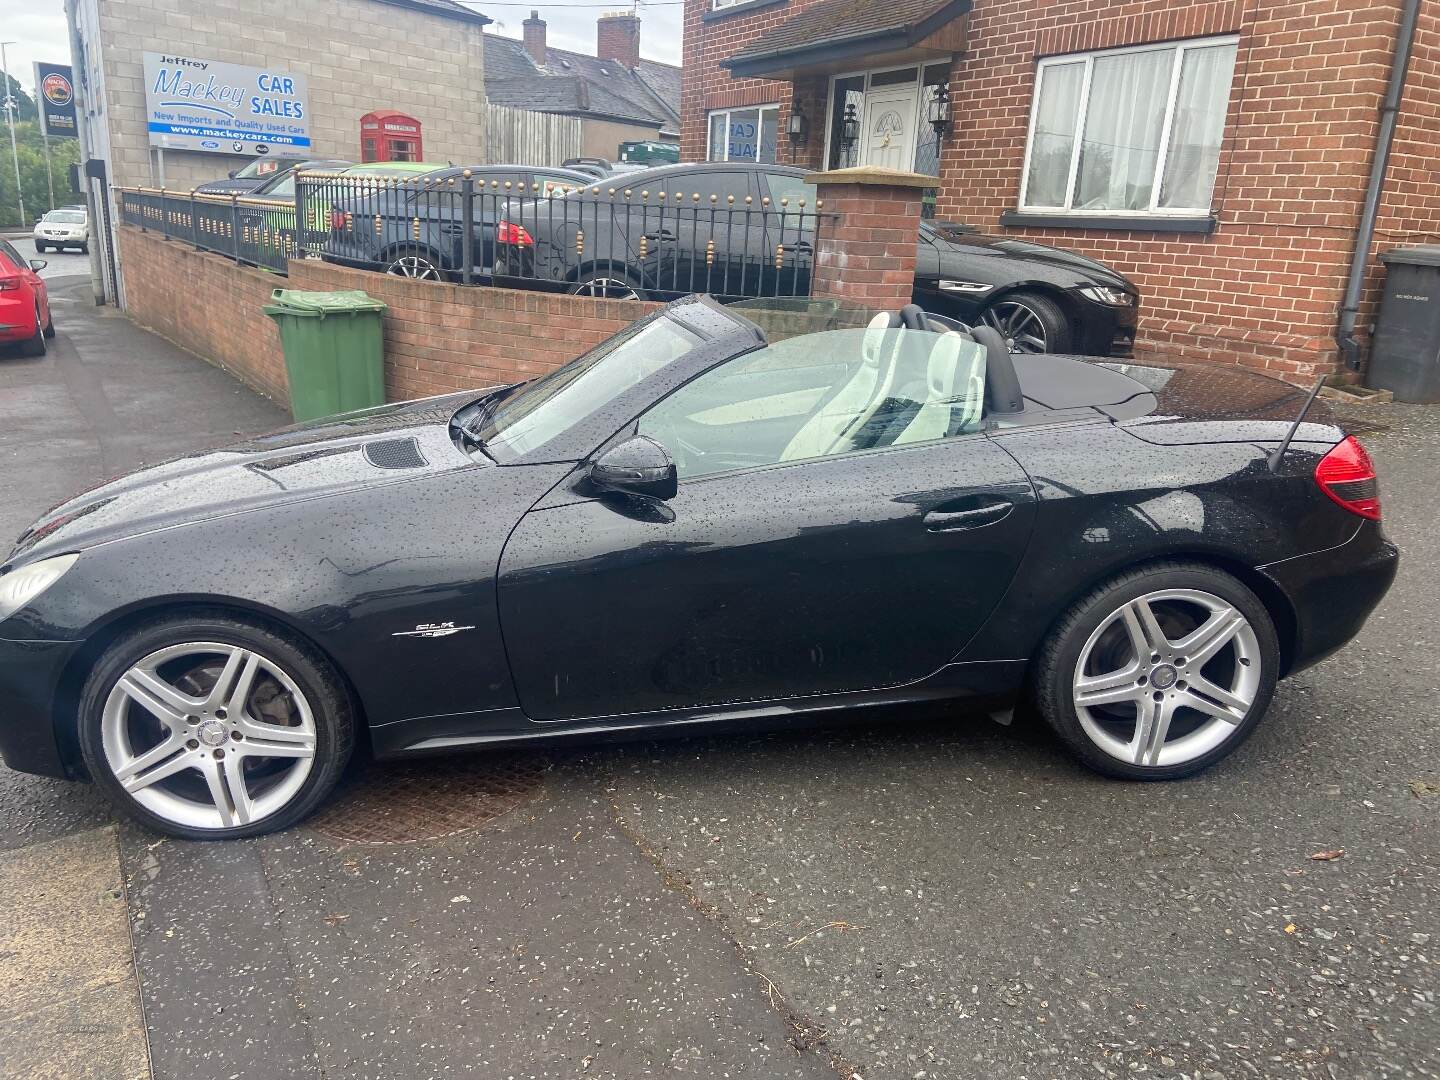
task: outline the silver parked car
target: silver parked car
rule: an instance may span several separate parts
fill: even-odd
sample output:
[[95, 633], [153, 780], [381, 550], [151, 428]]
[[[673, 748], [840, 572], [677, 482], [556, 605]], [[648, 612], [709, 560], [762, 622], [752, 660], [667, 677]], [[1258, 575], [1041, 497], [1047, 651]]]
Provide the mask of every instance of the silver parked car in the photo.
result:
[[60, 251], [67, 247], [76, 247], [83, 253], [88, 252], [89, 231], [88, 226], [88, 214], [86, 210], [65, 208], [49, 211], [36, 224], [33, 234], [35, 250], [41, 254], [51, 248]]

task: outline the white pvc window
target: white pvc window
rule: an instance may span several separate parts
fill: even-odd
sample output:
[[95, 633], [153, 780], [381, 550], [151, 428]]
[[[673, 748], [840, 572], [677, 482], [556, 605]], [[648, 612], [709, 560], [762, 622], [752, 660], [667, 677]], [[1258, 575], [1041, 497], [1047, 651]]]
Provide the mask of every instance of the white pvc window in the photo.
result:
[[740, 4], [749, 2], [749, 0], [712, 0], [711, 6], [711, 10], [721, 10], [739, 5]]
[[1153, 215], [1209, 213], [1237, 52], [1236, 38], [1220, 38], [1048, 58], [1039, 64], [1020, 194], [1020, 208], [1052, 213]]
[[713, 111], [709, 115], [708, 161], [742, 161], [774, 164], [777, 160], [779, 106], [774, 104]]

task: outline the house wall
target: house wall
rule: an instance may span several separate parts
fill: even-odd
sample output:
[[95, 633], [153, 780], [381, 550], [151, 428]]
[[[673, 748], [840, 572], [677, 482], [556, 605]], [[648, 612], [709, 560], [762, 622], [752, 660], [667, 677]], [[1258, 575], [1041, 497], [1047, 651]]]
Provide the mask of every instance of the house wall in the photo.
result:
[[[993, 231], [1034, 239], [1096, 257], [1132, 278], [1144, 294], [1138, 349], [1226, 360], [1298, 380], [1336, 366], [1334, 329], [1378, 126], [1378, 113], [1398, 21], [1400, 0], [1148, 0], [978, 0], [970, 17], [968, 53], [954, 64], [950, 94], [954, 124], [942, 152], [938, 214]], [[1241, 38], [1212, 208], [1219, 224], [1209, 235], [1134, 230], [1002, 228], [999, 217], [1017, 206], [1037, 58], [1069, 52], [1229, 33]], [[790, 84], [730, 79], [718, 62], [816, 0], [796, 0], [705, 20], [709, 0], [689, 0], [686, 8], [682, 156], [704, 158], [706, 111], [724, 105], [782, 102], [782, 131], [792, 97]], [[1440, 107], [1436, 17], [1432, 9], [1424, 18], [1421, 47], [1413, 67], [1377, 246], [1426, 241], [1439, 226], [1433, 161]], [[781, 158], [804, 166], [818, 164], [824, 133], [823, 80], [809, 80], [794, 87], [813, 126], [808, 146], [794, 153], [781, 138]], [[1369, 294], [1373, 300], [1381, 275], [1372, 265]]]
[[[103, 55], [113, 182], [119, 185], [160, 185], [158, 170], [153, 171], [144, 107], [143, 52], [162, 51], [304, 75], [308, 79], [312, 154], [360, 160], [359, 117], [376, 108], [394, 108], [413, 115], [423, 123], [425, 156], [436, 161], [484, 161], [483, 54], [480, 26], [371, 0], [212, 0], [202, 6], [177, 0], [98, 0], [100, 40], [86, 44]], [[221, 177], [253, 160], [250, 156], [164, 151], [164, 185], [182, 190]]]

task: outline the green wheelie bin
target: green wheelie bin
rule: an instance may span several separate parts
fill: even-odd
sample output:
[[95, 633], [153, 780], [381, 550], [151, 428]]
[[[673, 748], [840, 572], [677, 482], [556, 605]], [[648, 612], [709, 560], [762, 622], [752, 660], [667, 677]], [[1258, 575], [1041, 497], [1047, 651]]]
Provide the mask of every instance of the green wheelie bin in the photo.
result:
[[263, 311], [278, 323], [288, 376], [293, 418], [299, 422], [384, 404], [383, 351], [383, 315], [387, 306], [358, 290], [322, 292], [276, 289]]

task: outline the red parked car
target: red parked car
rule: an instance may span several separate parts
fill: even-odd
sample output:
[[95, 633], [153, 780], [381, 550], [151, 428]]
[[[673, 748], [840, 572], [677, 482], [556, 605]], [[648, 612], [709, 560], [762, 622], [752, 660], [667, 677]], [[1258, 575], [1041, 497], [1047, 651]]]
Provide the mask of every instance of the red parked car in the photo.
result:
[[0, 239], [0, 346], [19, 342], [21, 356], [37, 357], [45, 355], [47, 349], [46, 340], [55, 334], [45, 284], [36, 271], [47, 265], [43, 260], [27, 260], [7, 241]]

